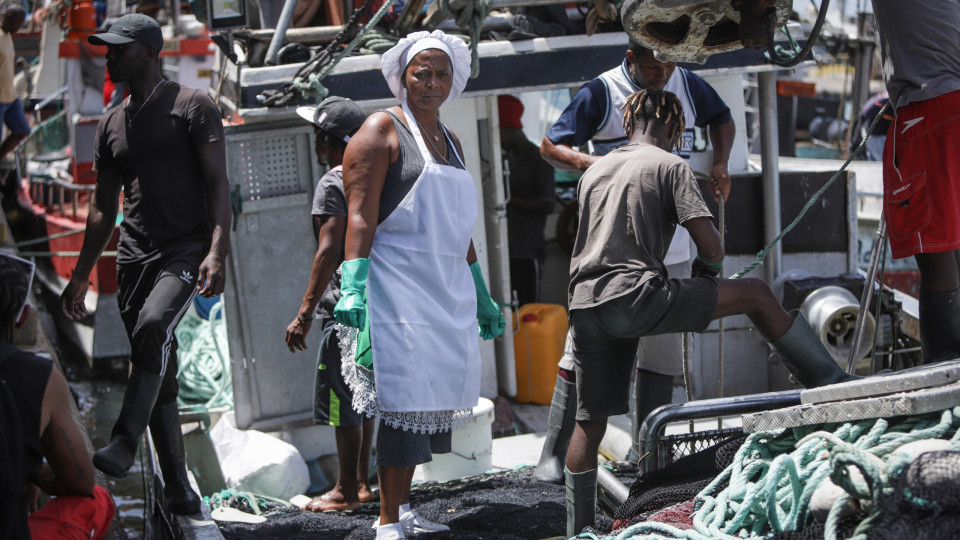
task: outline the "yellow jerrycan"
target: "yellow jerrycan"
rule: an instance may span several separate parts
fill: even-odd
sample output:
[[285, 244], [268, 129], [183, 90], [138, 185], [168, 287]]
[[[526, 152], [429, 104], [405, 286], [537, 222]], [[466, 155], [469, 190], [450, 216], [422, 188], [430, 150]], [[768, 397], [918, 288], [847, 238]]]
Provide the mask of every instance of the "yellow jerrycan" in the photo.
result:
[[568, 325], [567, 313], [562, 305], [553, 304], [531, 303], [520, 307], [518, 315], [519, 327], [515, 326], [514, 345], [517, 386], [516, 401], [522, 403], [534, 403], [550, 405], [556, 379], [558, 363], [562, 356]]

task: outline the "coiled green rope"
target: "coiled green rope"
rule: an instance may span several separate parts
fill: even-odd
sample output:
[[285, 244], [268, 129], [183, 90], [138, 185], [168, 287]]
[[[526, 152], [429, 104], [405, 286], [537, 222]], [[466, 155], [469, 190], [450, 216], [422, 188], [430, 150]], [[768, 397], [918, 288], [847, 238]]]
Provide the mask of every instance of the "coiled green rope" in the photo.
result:
[[[881, 511], [880, 498], [892, 492], [890, 479], [898, 476], [913, 460], [905, 453], [895, 451], [906, 444], [920, 440], [943, 439], [950, 441], [954, 450], [960, 450], [960, 407], [938, 412], [888, 420], [884, 418], [751, 434], [735, 456], [734, 462], [701, 491], [693, 517], [693, 529], [684, 530], [667, 524], [650, 522], [638, 523], [612, 536], [583, 533], [575, 538], [595, 540], [660, 539], [684, 539], [693, 540], [763, 538], [774, 532], [802, 529], [811, 517], [809, 503], [814, 493], [828, 478], [845, 492], [833, 503], [825, 523], [825, 539], [835, 540], [843, 508], [854, 498], [871, 501], [867, 515], [854, 531], [853, 539], [865, 540]], [[852, 468], [860, 471], [862, 480], [850, 474]]]
[[222, 302], [217, 302], [210, 310], [208, 321], [188, 312], [174, 331], [179, 345], [177, 378], [179, 385], [178, 401], [180, 405], [201, 405], [209, 409], [224, 406], [233, 408], [233, 395], [226, 327], [222, 317], [218, 317], [222, 308]]
[[394, 46], [398, 42], [400, 38], [380, 31], [373, 28], [361, 37], [356, 51], [361, 55], [368, 54], [382, 54]]
[[235, 508], [256, 515], [264, 515], [289, 510], [297, 508], [287, 501], [265, 495], [233, 489], [225, 489], [205, 498], [205, 502], [211, 510], [221, 507]]
[[473, 0], [469, 2], [459, 11], [454, 11], [450, 5], [450, 0], [440, 0], [439, 6], [442, 12], [447, 16], [454, 19], [458, 27], [469, 35], [469, 39], [467, 41], [471, 51], [471, 78], [476, 78], [480, 73], [478, 46], [481, 34], [483, 22], [492, 9], [492, 0]]

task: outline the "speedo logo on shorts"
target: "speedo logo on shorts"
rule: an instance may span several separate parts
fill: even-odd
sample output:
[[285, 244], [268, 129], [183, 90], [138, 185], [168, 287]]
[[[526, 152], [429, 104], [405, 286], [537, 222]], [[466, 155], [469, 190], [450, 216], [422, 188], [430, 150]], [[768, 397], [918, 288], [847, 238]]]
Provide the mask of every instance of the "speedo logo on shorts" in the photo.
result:
[[901, 134], [905, 133], [908, 130], [925, 119], [925, 117], [919, 117], [914, 119], [903, 121], [903, 128]]
[[893, 195], [897, 195], [908, 189], [912, 184], [913, 183], [911, 183], [896, 189], [890, 194]]

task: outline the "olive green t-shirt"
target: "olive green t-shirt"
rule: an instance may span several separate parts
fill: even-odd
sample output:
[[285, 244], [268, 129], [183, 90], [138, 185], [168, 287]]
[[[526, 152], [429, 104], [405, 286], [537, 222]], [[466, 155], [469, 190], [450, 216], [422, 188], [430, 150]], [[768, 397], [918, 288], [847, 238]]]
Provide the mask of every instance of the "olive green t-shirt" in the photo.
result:
[[683, 159], [652, 145], [632, 144], [615, 149], [590, 167], [579, 181], [577, 195], [580, 207], [577, 232], [570, 266], [569, 309], [588, 308], [616, 298], [635, 289], [657, 274], [665, 276], [666, 271], [663, 261], [677, 225], [697, 217], [713, 217], [705, 203], [691, 168]]

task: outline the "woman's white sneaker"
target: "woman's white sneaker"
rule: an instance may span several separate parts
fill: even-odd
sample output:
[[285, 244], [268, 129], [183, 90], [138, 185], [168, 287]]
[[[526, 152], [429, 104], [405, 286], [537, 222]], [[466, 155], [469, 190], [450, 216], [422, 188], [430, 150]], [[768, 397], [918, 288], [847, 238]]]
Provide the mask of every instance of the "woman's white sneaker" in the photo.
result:
[[409, 535], [413, 535], [430, 532], [438, 532], [450, 530], [448, 526], [441, 524], [430, 522], [424, 518], [414, 510], [403, 513], [400, 517], [400, 522], [405, 533]]

